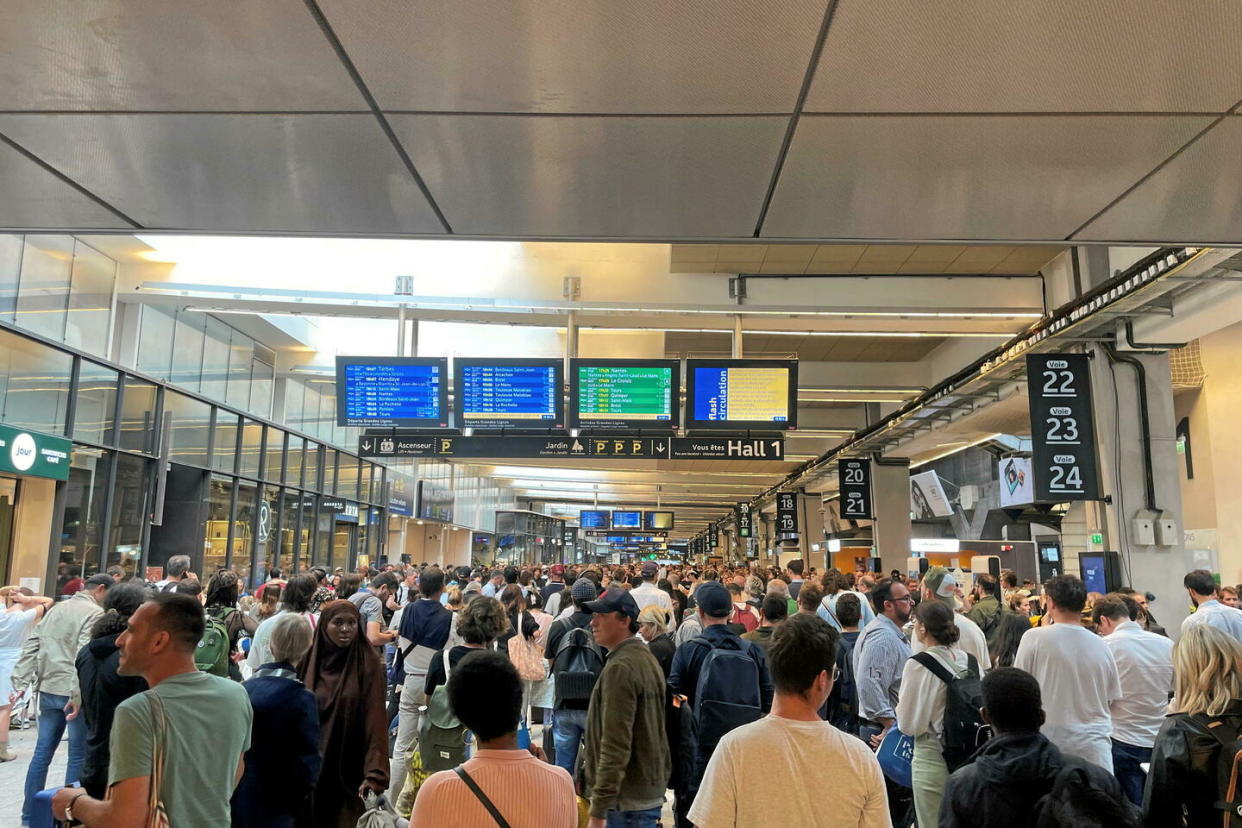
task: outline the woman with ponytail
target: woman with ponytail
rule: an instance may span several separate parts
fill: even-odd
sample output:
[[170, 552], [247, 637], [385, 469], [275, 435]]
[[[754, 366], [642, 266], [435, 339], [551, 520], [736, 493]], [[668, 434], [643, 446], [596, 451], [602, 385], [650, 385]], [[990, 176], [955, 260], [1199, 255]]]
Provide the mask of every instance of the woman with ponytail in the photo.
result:
[[97, 618], [91, 631], [91, 641], [79, 651], [76, 662], [81, 694], [81, 714], [87, 727], [87, 739], [80, 782], [91, 797], [102, 799], [107, 792], [110, 752], [110, 733], [116, 708], [123, 700], [148, 689], [146, 680], [139, 676], [120, 676], [117, 671], [120, 653], [116, 645], [117, 637], [127, 629], [128, 619], [150, 595], [149, 588], [135, 581], [116, 585], [108, 590], [102, 602], [104, 613]]

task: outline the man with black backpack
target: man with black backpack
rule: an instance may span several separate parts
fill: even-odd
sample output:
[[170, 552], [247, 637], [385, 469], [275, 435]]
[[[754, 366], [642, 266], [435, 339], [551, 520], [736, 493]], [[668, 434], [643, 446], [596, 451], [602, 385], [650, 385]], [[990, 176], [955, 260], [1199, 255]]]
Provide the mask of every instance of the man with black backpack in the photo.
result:
[[742, 638], [727, 625], [733, 609], [733, 600], [728, 590], [717, 581], [706, 581], [695, 592], [698, 614], [703, 630], [701, 635], [682, 644], [675, 653], [668, 681], [674, 693], [686, 696], [693, 712], [694, 734], [689, 778], [682, 789], [676, 790], [678, 826], [689, 825], [686, 816], [713, 751], [721, 738], [735, 728], [757, 720], [771, 710], [773, 689], [762, 648]]
[[1016, 668], [999, 666], [982, 679], [983, 718], [992, 725], [994, 736], [975, 755], [970, 763], [953, 772], [946, 784], [940, 814], [940, 828], [973, 828], [977, 826], [1003, 826], [1007, 828], [1057, 827], [1092, 828], [1130, 828], [1139, 824], [1139, 811], [1127, 800], [1116, 777], [1097, 765], [1061, 751], [1040, 731], [1044, 721], [1040, 685], [1032, 675]]
[[597, 598], [598, 593], [594, 582], [586, 578], [580, 578], [572, 584], [571, 595], [574, 604], [572, 614], [554, 621], [548, 629], [545, 657], [550, 664], [555, 683], [552, 732], [554, 748], [554, 762], [572, 775], [586, 727], [589, 703], [594, 686], [604, 666], [604, 652], [596, 643], [590, 627], [591, 613], [584, 606]]

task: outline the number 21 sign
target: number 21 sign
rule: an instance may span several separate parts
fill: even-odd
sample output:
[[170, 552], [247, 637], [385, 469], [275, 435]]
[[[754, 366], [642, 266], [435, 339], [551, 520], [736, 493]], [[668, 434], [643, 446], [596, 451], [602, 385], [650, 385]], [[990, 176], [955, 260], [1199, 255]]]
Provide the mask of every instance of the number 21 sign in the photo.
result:
[[1098, 499], [1097, 461], [1093, 425], [1093, 410], [1088, 356], [1081, 354], [1036, 354], [1027, 356], [1027, 379], [1033, 444], [1035, 500], [1040, 503]]

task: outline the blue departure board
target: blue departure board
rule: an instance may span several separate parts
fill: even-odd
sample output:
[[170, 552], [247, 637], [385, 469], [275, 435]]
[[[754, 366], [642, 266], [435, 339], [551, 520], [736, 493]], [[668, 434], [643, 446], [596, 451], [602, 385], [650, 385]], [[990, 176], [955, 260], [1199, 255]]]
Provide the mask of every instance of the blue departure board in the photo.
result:
[[563, 428], [562, 361], [549, 359], [458, 359], [454, 360], [455, 378], [455, 409], [458, 427], [480, 429], [523, 428]]
[[612, 511], [612, 529], [637, 529], [641, 528], [641, 511]]
[[611, 528], [611, 513], [606, 510], [581, 510], [579, 520], [581, 528], [586, 529], [606, 529]]
[[445, 428], [448, 424], [447, 409], [447, 360], [435, 358], [337, 357], [337, 392], [338, 426], [355, 427]]

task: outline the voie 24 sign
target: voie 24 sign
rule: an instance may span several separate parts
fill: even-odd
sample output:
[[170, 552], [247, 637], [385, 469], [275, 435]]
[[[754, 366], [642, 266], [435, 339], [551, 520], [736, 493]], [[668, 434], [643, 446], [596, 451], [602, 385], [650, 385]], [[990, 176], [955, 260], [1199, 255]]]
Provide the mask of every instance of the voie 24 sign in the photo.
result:
[[1036, 502], [1057, 502], [1098, 499], [1098, 474], [1093, 422], [1093, 407], [1088, 356], [1082, 354], [1033, 354], [1027, 356], [1027, 378], [1033, 449], [1034, 494]]

